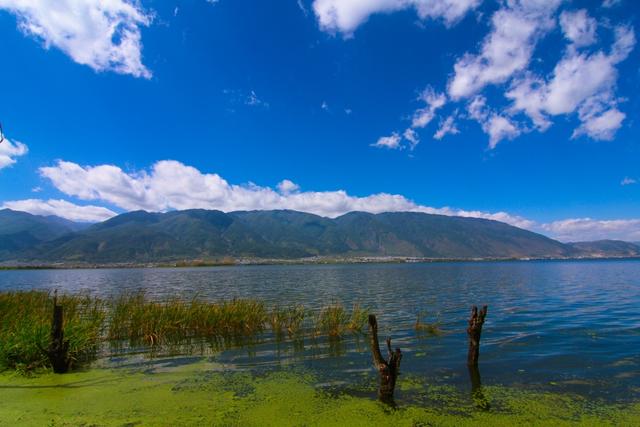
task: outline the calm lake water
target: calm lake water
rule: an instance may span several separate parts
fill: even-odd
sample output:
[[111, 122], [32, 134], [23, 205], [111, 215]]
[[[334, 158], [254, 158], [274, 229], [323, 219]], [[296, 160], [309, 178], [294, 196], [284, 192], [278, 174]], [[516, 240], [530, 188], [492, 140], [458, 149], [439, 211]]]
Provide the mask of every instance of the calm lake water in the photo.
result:
[[[489, 310], [481, 344], [480, 368], [484, 385], [498, 384], [583, 394], [591, 397], [617, 401], [637, 399], [640, 389], [640, 261], [583, 261], [551, 262], [518, 262], [274, 266], [256, 266], [180, 269], [129, 269], [0, 271], [0, 290], [55, 289], [65, 292], [85, 292], [106, 297], [127, 290], [145, 289], [152, 297], [179, 295], [186, 298], [196, 295], [212, 299], [252, 297], [283, 305], [301, 303], [311, 310], [333, 302], [359, 303], [377, 314], [382, 336], [390, 335], [403, 352], [402, 372], [405, 378], [418, 379], [426, 384], [449, 385], [468, 387], [466, 326], [471, 304], [489, 304]], [[366, 337], [349, 336], [336, 343], [324, 339], [277, 343], [269, 336], [252, 347], [229, 349], [213, 357], [228, 369], [264, 370], [305, 368], [316, 371], [326, 387], [349, 391], [375, 386], [376, 376], [372, 369]], [[417, 314], [426, 310], [428, 320], [440, 319], [444, 333], [440, 336], [418, 336], [413, 327]]]

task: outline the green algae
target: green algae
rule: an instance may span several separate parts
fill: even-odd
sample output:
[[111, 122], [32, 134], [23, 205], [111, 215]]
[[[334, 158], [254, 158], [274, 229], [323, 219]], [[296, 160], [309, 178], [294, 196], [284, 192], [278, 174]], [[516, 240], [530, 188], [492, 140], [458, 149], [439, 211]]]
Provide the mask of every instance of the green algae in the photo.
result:
[[411, 403], [398, 402], [398, 409], [392, 409], [375, 401], [373, 392], [370, 398], [328, 393], [316, 387], [317, 379], [311, 373], [278, 371], [257, 376], [247, 372], [228, 372], [215, 363], [203, 362], [173, 368], [139, 371], [124, 368], [110, 369], [96, 369], [64, 375], [45, 374], [30, 378], [17, 375], [0, 374], [0, 426], [77, 426], [121, 426], [125, 425], [174, 426], [218, 425], [223, 426], [296, 426], [300, 425], [399, 426], [471, 426], [486, 425], [497, 426], [530, 425], [548, 426], [579, 425], [640, 425], [640, 404], [616, 405], [593, 402], [583, 397], [546, 392], [524, 391], [506, 387], [484, 387], [483, 392], [492, 405], [489, 410], [478, 410], [464, 394], [450, 386], [433, 386], [420, 388], [418, 377], [399, 384], [401, 390], [419, 391], [425, 400]]

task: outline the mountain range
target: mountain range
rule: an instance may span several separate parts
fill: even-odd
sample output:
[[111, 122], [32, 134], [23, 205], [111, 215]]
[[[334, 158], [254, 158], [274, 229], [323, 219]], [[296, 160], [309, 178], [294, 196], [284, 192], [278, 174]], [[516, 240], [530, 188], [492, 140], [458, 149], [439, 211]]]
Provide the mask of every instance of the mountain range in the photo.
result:
[[122, 214], [100, 223], [92, 224], [77, 223], [53, 216], [41, 216], [5, 209], [0, 211], [0, 260], [3, 264], [38, 263], [88, 263], [92, 264], [169, 262], [184, 260], [215, 260], [225, 257], [240, 258], [295, 259], [314, 257], [393, 257], [447, 259], [573, 258], [582, 257], [640, 257], [640, 246], [628, 242], [610, 241], [562, 243], [539, 234], [493, 220], [406, 212], [372, 214], [361, 212], [352, 212], [333, 219], [290, 210], [225, 212], [197, 209], [159, 213], [138, 211]]

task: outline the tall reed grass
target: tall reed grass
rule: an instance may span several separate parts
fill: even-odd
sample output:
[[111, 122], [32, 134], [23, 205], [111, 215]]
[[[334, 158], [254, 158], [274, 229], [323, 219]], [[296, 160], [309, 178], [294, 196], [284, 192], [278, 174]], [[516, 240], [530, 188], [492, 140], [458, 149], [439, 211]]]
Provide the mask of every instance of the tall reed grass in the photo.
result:
[[[69, 353], [73, 366], [95, 359], [106, 347], [119, 352], [122, 348], [155, 350], [209, 342], [217, 349], [250, 342], [269, 330], [278, 341], [287, 337], [294, 339], [303, 338], [306, 331], [338, 339], [348, 332], [361, 333], [366, 323], [367, 312], [356, 304], [349, 310], [341, 304], [332, 304], [319, 310], [315, 315], [300, 305], [267, 307], [264, 302], [254, 299], [236, 299], [211, 302], [197, 298], [186, 300], [175, 297], [157, 301], [140, 292], [123, 294], [109, 299], [100, 299], [83, 295], [63, 295], [57, 300], [63, 306], [65, 339], [69, 341]], [[44, 291], [0, 292], [0, 369], [12, 369], [27, 371], [47, 367], [49, 363], [45, 351], [49, 344], [53, 306], [53, 296]]]
[[[0, 293], [0, 369], [14, 369], [20, 371], [29, 371], [48, 366], [49, 361], [44, 351], [48, 346], [51, 327], [53, 298], [49, 293], [41, 291], [30, 291], [28, 292], [10, 292]], [[65, 339], [69, 341], [69, 355], [72, 366], [93, 359], [98, 349], [104, 323], [105, 314], [103, 303], [98, 299], [81, 295], [66, 295], [58, 298], [58, 303], [65, 307], [64, 327]]]

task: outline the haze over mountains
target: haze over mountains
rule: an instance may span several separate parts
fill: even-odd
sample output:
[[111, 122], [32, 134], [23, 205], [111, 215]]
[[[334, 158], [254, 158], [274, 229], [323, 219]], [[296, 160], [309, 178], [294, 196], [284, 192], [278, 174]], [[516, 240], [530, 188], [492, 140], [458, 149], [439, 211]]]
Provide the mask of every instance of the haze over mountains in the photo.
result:
[[276, 211], [224, 212], [212, 210], [192, 210], [152, 213], [141, 211], [126, 213], [97, 224], [80, 224], [52, 216], [44, 217], [6, 209], [0, 211], [0, 261], [6, 263], [143, 263], [201, 259], [212, 260], [224, 257], [293, 259], [319, 256], [336, 257], [411, 257], [439, 259], [611, 257], [640, 257], [640, 247], [629, 242], [611, 241], [562, 243], [538, 234], [496, 221], [408, 212], [374, 214], [354, 212], [332, 219], [295, 211]]

